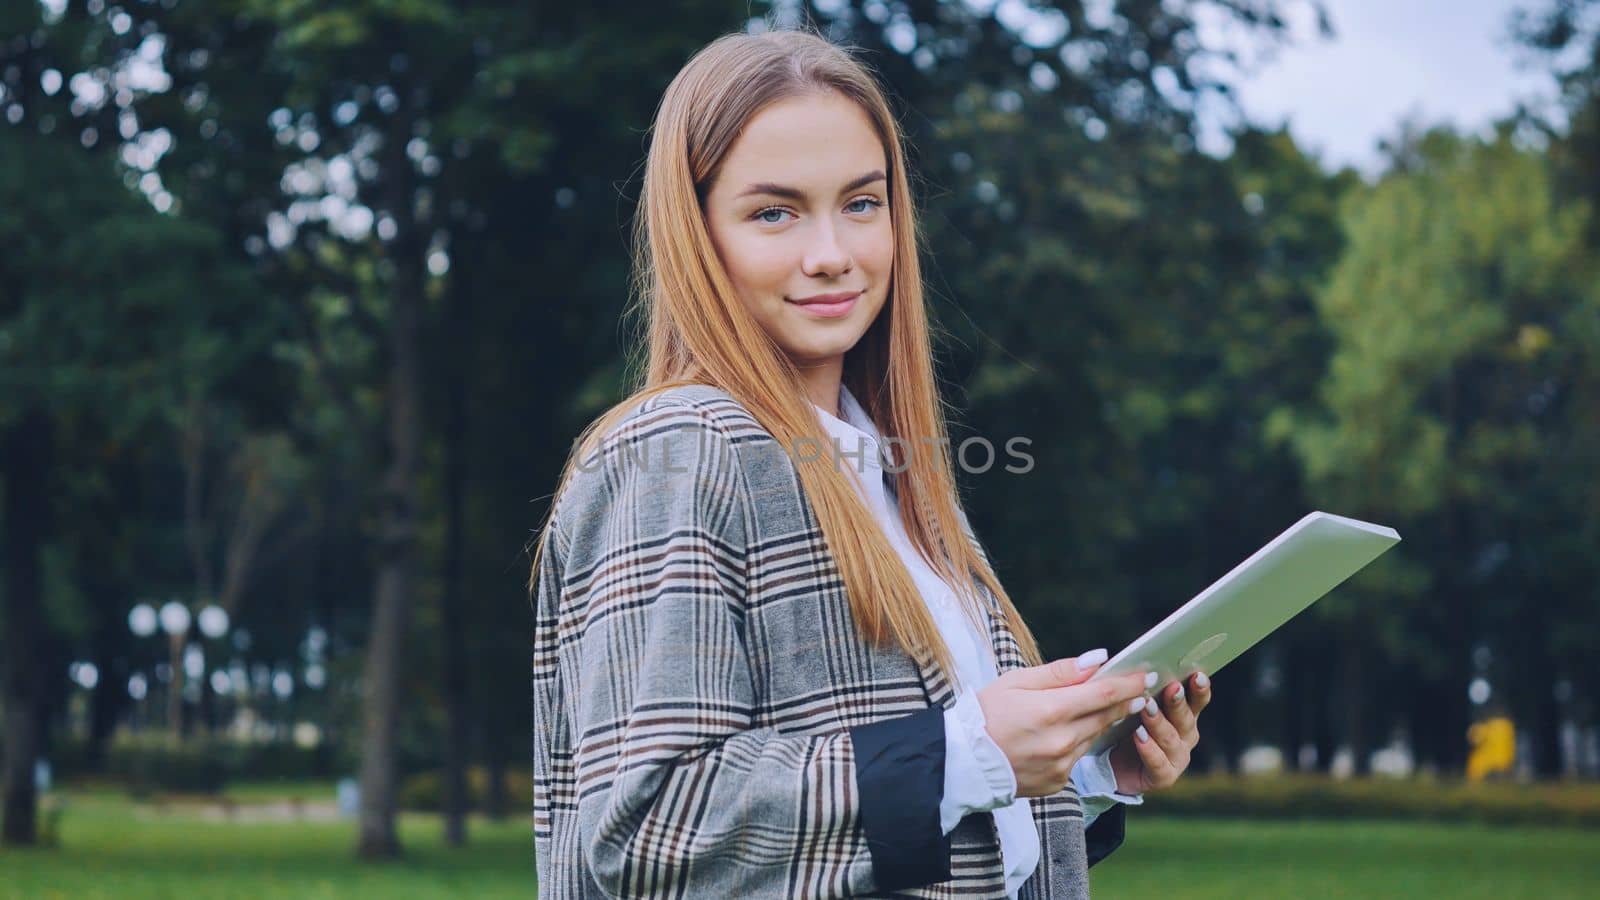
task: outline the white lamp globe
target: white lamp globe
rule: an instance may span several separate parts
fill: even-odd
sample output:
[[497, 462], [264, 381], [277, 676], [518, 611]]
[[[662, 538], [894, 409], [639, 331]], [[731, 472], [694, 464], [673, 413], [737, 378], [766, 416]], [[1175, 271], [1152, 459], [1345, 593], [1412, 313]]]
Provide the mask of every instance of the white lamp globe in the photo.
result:
[[229, 618], [226, 611], [215, 605], [208, 605], [201, 610], [198, 616], [198, 624], [201, 631], [206, 637], [214, 639], [220, 637], [225, 634], [229, 626]]
[[138, 637], [148, 637], [155, 633], [158, 626], [158, 617], [154, 608], [146, 603], [140, 603], [131, 610], [128, 617], [128, 624], [131, 631]]
[[186, 606], [175, 600], [164, 604], [159, 613], [162, 628], [170, 635], [177, 636], [186, 632], [190, 624], [190, 613]]
[[199, 678], [204, 674], [205, 668], [204, 652], [198, 644], [190, 644], [184, 649], [183, 660], [183, 665], [186, 676], [191, 679]]

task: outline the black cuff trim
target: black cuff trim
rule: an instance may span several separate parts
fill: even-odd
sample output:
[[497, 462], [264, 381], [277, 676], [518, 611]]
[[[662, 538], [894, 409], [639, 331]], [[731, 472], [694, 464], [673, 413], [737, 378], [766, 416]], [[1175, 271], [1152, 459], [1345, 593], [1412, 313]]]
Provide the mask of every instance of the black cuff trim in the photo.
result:
[[939, 807], [943, 794], [945, 757], [944, 710], [937, 706], [924, 711], [849, 729], [854, 746], [857, 782], [863, 827], [871, 857], [876, 889], [884, 892], [950, 880], [951, 839], [941, 831]]

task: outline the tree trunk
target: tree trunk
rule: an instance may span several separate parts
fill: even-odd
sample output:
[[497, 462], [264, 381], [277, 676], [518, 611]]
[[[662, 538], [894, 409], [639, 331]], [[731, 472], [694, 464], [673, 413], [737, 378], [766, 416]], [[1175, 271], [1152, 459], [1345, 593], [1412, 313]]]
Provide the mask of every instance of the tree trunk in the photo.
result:
[[467, 293], [458, 282], [452, 294], [446, 329], [449, 365], [445, 442], [446, 549], [440, 623], [442, 636], [443, 694], [447, 715], [444, 761], [443, 805], [446, 845], [458, 847], [465, 845], [467, 834], [466, 818], [469, 807], [466, 782], [468, 715], [466, 636], [463, 574], [464, 568], [464, 537], [466, 414]]
[[1348, 637], [1342, 667], [1344, 711], [1344, 737], [1352, 753], [1353, 770], [1356, 775], [1365, 775], [1369, 773], [1370, 741], [1367, 723], [1367, 705], [1364, 689], [1367, 681], [1363, 667], [1364, 663], [1358, 640]]
[[1437, 692], [1428, 683], [1414, 683], [1402, 702], [1406, 703], [1409, 737], [1418, 766], [1429, 766], [1442, 771], [1442, 761], [1440, 757], [1440, 734], [1443, 727], [1437, 702]]
[[0, 845], [27, 846], [37, 843], [37, 799], [33, 771], [43, 743], [43, 680], [41, 649], [46, 639], [39, 554], [49, 527], [50, 422], [44, 411], [32, 410], [24, 414], [5, 434], [3, 453], [4, 496], [3, 543], [4, 582], [0, 597], [4, 605], [3, 663], [4, 703], [4, 793]]
[[[88, 735], [85, 757], [86, 769], [96, 772], [105, 771], [107, 747], [131, 701], [127, 690], [129, 673], [127, 616], [133, 591], [126, 566], [107, 563], [81, 572], [83, 590], [96, 610], [89, 635], [90, 657], [101, 675], [89, 698]], [[116, 555], [110, 548], [127, 546], [128, 512], [140, 508], [136, 490], [141, 472], [130, 455], [119, 453], [110, 466], [108, 482], [112, 489], [98, 498], [91, 508], [92, 527], [78, 526], [75, 543], [95, 558]], [[86, 552], [79, 548], [74, 555]]]
[[395, 827], [396, 737], [399, 702], [401, 656], [414, 601], [421, 398], [419, 328], [424, 296], [426, 245], [413, 217], [415, 182], [405, 149], [412, 127], [410, 88], [402, 82], [396, 85], [402, 101], [382, 148], [384, 176], [387, 180], [386, 207], [398, 224], [391, 257], [395, 264], [388, 338], [389, 376], [387, 403], [389, 458], [380, 496], [374, 606], [364, 673], [364, 710], [360, 786], [361, 802], [358, 856], [368, 859], [398, 858], [401, 850]]
[[1564, 776], [1563, 757], [1561, 743], [1561, 722], [1563, 710], [1561, 704], [1557, 701], [1549, 678], [1541, 677], [1542, 670], [1535, 668], [1529, 674], [1535, 684], [1533, 691], [1534, 703], [1531, 717], [1532, 743], [1534, 757], [1532, 761], [1537, 777], [1554, 779]]
[[1310, 716], [1315, 715], [1316, 705], [1307, 701], [1316, 695], [1310, 688], [1310, 677], [1306, 657], [1292, 651], [1296, 644], [1290, 643], [1291, 652], [1288, 656], [1288, 664], [1281, 667], [1283, 681], [1280, 693], [1282, 715], [1279, 745], [1283, 757], [1285, 771], [1299, 772], [1299, 749], [1305, 742], [1306, 726]]
[[398, 714], [399, 660], [409, 620], [413, 568], [405, 560], [389, 560], [382, 565], [377, 577], [374, 617], [364, 673], [364, 706], [360, 792], [360, 831], [358, 855], [370, 859], [393, 858], [401, 854], [395, 824], [396, 751], [394, 746]]
[[169, 665], [171, 669], [171, 678], [168, 683], [167, 710], [168, 726], [174, 743], [180, 743], [185, 735], [183, 690], [185, 682], [185, 675], [183, 665], [183, 650], [185, 642], [185, 635], [168, 635]]
[[[85, 760], [88, 768], [93, 771], [104, 771], [107, 747], [115, 730], [120, 716], [129, 703], [127, 688], [128, 675], [118, 647], [118, 638], [127, 633], [117, 634], [121, 621], [118, 617], [102, 617], [93, 634], [93, 660], [100, 674], [100, 679], [90, 695], [89, 731]], [[121, 609], [120, 595], [113, 595], [116, 599], [107, 602], [105, 606]]]
[[491, 747], [488, 753], [488, 762], [487, 783], [485, 791], [485, 813], [492, 820], [498, 822], [506, 817], [509, 806], [506, 782], [506, 764], [504, 756], [496, 747]]
[[1318, 699], [1313, 736], [1316, 753], [1315, 771], [1322, 774], [1329, 774], [1333, 757], [1337, 750], [1339, 742], [1337, 732], [1334, 726], [1334, 712], [1327, 704], [1326, 699]]

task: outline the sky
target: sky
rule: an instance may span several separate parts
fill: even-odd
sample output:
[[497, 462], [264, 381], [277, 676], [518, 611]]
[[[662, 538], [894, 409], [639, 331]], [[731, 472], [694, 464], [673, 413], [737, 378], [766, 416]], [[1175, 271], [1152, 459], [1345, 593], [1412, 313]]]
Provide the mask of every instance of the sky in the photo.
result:
[[[1532, 0], [1325, 0], [1336, 35], [1332, 40], [1317, 36], [1311, 15], [1294, 16], [1292, 44], [1280, 48], [1272, 59], [1252, 59], [1234, 79], [1243, 109], [1252, 121], [1271, 126], [1285, 121], [1299, 144], [1331, 170], [1348, 164], [1373, 177], [1382, 166], [1376, 149], [1379, 138], [1396, 133], [1400, 122], [1410, 113], [1426, 124], [1452, 122], [1462, 130], [1487, 133], [1489, 122], [1514, 110], [1517, 99], [1553, 98], [1555, 87], [1548, 75], [1516, 65], [1526, 56], [1507, 37], [1509, 17], [1516, 8], [1527, 8]], [[1227, 152], [1226, 116], [1208, 106], [1201, 109], [1201, 148], [1220, 155]], [[1227, 41], [1229, 37], [1202, 21], [1201, 37]]]

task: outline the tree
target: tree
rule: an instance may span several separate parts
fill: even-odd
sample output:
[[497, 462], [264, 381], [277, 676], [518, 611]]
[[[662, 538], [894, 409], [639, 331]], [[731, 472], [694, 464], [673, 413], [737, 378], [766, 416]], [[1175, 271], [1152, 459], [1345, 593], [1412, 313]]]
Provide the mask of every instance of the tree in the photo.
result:
[[[589, 7], [549, 11], [486, 3], [468, 9], [432, 2], [395, 5], [238, 2], [225, 7], [136, 10], [161, 36], [174, 87], [146, 108], [145, 127], [167, 128], [187, 150], [165, 166], [178, 193], [234, 219], [244, 242], [255, 249], [270, 282], [292, 297], [315, 368], [384, 461], [371, 536], [376, 569], [367, 653], [360, 854], [378, 859], [399, 853], [394, 827], [395, 752], [402, 653], [428, 548], [421, 540], [424, 459], [424, 328], [442, 304], [469, 299], [448, 285], [452, 257], [506, 205], [502, 199], [536, 187], [546, 216], [550, 197], [545, 165], [565, 124], [588, 121], [623, 136], [645, 106], [643, 72], [669, 72], [714, 20], [728, 21], [735, 7], [721, 3], [684, 11], [671, 28], [642, 37], [628, 17]], [[330, 351], [328, 328], [352, 326], [381, 352], [378, 360], [351, 362]], [[381, 416], [363, 416], [365, 390], [380, 385]], [[571, 369], [572, 354], [550, 356], [549, 370]], [[618, 109], [616, 84], [628, 84], [632, 105]], [[577, 159], [595, 131], [571, 142]], [[546, 422], [566, 413], [558, 407], [540, 414]], [[503, 285], [485, 280], [485, 290], [503, 294]]]
[[[35, 841], [33, 763], [45, 739], [45, 693], [62, 675], [40, 652], [53, 640], [40, 566], [46, 546], [66, 535], [52, 525], [76, 522], [74, 509], [59, 504], [63, 494], [80, 499], [97, 492], [95, 477], [114, 464], [117, 452], [163, 426], [190, 395], [200, 393], [251, 361], [248, 277], [227, 263], [215, 233], [206, 226], [163, 215], [120, 186], [106, 156], [62, 152], [60, 139], [17, 127], [0, 144], [0, 240], [9, 249], [0, 265], [0, 396], [0, 430], [5, 436], [5, 557], [6, 804], [5, 839], [9, 844]], [[84, 432], [103, 434], [110, 447], [86, 458], [67, 437]]]
[[[973, 434], [1000, 446], [1014, 437], [1030, 440], [1031, 472], [963, 472], [973, 520], [1049, 655], [1131, 639], [1286, 524], [1281, 510], [1295, 505], [1294, 462], [1263, 442], [1259, 427], [1267, 408], [1310, 382], [1316, 364], [1297, 355], [1306, 335], [1317, 331], [1306, 293], [1329, 229], [1313, 221], [1309, 238], [1284, 237], [1297, 210], [1326, 201], [1325, 177], [1307, 172], [1301, 185], [1315, 191], [1302, 202], [1271, 196], [1268, 216], [1246, 209], [1248, 163], [1232, 169], [1196, 148], [1194, 110], [1204, 95], [1226, 95], [1226, 87], [1207, 77], [1227, 51], [1198, 40], [1195, 23], [1203, 14], [1232, 18], [1242, 34], [1267, 44], [1282, 37], [1281, 9], [1312, 4], [1124, 4], [1108, 9], [1063, 2], [1027, 14], [942, 7], [874, 17], [873, 6], [849, 7], [835, 18], [837, 30], [864, 47], [909, 111], [904, 117], [925, 204], [929, 301], [940, 336], [941, 374], [956, 390], [956, 443]], [[1273, 499], [1273, 503], [1237, 503], [1240, 485]], [[1233, 717], [1224, 703], [1212, 716]]]
[[[1594, 445], [1570, 432], [1588, 417], [1564, 418], [1593, 389], [1592, 320], [1596, 307], [1594, 264], [1580, 239], [1589, 214], [1584, 205], [1559, 202], [1544, 157], [1517, 147], [1506, 123], [1488, 144], [1434, 128], [1403, 149], [1409, 164], [1369, 190], [1351, 196], [1345, 215], [1350, 244], [1316, 301], [1336, 346], [1320, 391], [1322, 412], [1300, 417], [1285, 412], [1273, 425], [1304, 461], [1313, 496], [1363, 517], [1396, 524], [1407, 541], [1358, 586], [1368, 619], [1362, 630], [1381, 639], [1394, 657], [1393, 677], [1420, 682], [1408, 710], [1411, 737], [1425, 758], [1444, 768], [1461, 768], [1468, 714], [1466, 691], [1478, 645], [1529, 665], [1496, 669], [1502, 682], [1549, 694], [1552, 673], [1531, 661], [1554, 648], [1514, 646], [1517, 633], [1544, 643], [1559, 636], [1563, 619], [1584, 618], [1549, 578], [1558, 570], [1529, 561], [1562, 544], [1575, 523], [1593, 529], [1593, 510], [1562, 503], [1556, 516], [1527, 501], [1527, 486], [1540, 483], [1548, 448]], [[1508, 581], [1506, 565], [1521, 573]]]
[[[1584, 198], [1592, 209], [1600, 209], [1600, 14], [1600, 3], [1595, 0], [1546, 0], [1536, 5], [1515, 10], [1509, 31], [1519, 44], [1548, 66], [1560, 89], [1557, 118], [1565, 121], [1544, 120], [1535, 123], [1549, 141], [1562, 195]], [[1586, 236], [1591, 246], [1600, 247], [1600, 215], [1591, 220]]]

